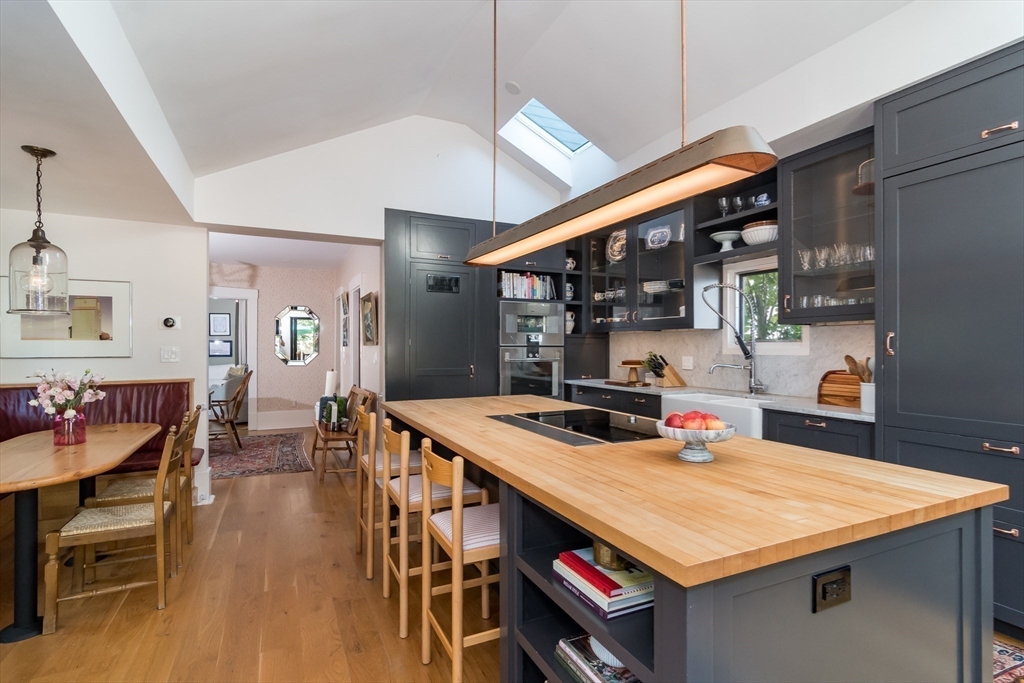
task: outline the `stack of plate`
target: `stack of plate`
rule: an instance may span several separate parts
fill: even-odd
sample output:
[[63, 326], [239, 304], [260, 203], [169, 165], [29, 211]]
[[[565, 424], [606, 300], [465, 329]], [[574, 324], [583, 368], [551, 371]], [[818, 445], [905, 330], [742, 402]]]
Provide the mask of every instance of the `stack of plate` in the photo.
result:
[[671, 290], [667, 281], [650, 281], [643, 283], [643, 290], [647, 293], [658, 293]]
[[776, 220], [768, 220], [750, 223], [744, 226], [742, 230], [742, 239], [748, 245], [755, 245], [775, 241], [778, 237], [778, 226]]

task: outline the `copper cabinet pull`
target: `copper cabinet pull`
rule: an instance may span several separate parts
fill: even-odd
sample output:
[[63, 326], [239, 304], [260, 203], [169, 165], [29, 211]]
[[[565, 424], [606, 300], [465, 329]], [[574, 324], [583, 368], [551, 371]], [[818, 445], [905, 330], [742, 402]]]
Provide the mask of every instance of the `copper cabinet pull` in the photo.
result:
[[821, 428], [826, 428], [827, 424], [823, 421], [813, 421], [806, 418], [804, 422], [805, 426]]
[[983, 442], [982, 447], [984, 451], [996, 451], [1001, 452], [1010, 453], [1014, 455], [1020, 455], [1021, 452], [1019, 447], [1015, 446], [1007, 448], [994, 446], [987, 442]]
[[632, 320], [635, 324], [637, 321], [637, 311], [633, 311], [632, 316]]
[[610, 395], [601, 395], [602, 400], [603, 399], [609, 400], [613, 397]]
[[583, 393], [584, 393], [582, 389], [576, 389], [575, 391], [576, 395], [583, 395]]
[[436, 259], [446, 260], [450, 260], [450, 255], [442, 254], [438, 254]]
[[588, 375], [581, 375], [581, 379], [592, 379], [592, 375]]
[[470, 366], [470, 378], [474, 378], [475, 376], [475, 367], [472, 363]]
[[894, 338], [895, 334], [894, 332], [887, 332], [885, 339], [885, 352], [887, 356], [894, 356], [895, 352], [891, 346], [891, 340]]
[[1009, 530], [1003, 529], [997, 527], [993, 527], [994, 531], [1014, 537], [1020, 537], [1020, 529], [1013, 529]]
[[642, 398], [634, 398], [634, 402], [640, 404], [644, 404], [646, 403], [646, 399]]
[[981, 133], [981, 139], [987, 139], [991, 134], [1006, 130], [1016, 130], [1019, 126], [1019, 121], [1013, 121], [1011, 123], [993, 128], [984, 130]]
[[791, 310], [789, 306], [789, 301], [791, 297], [791, 295], [787, 294], [784, 296], [783, 307], [785, 312], [791, 312]]

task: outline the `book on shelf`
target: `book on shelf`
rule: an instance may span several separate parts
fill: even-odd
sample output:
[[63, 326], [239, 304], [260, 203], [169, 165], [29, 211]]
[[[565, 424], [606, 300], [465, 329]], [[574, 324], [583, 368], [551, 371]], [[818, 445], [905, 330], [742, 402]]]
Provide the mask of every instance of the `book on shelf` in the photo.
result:
[[557, 299], [555, 286], [553, 277], [549, 275], [537, 275], [529, 273], [518, 273], [501, 271], [501, 296], [505, 298], [551, 300]]
[[613, 597], [653, 591], [653, 577], [647, 572], [632, 565], [623, 570], [609, 570], [599, 566], [594, 559], [592, 546], [578, 550], [564, 551], [559, 554], [559, 559], [592, 587], [607, 597]]
[[556, 648], [555, 655], [559, 662], [577, 683], [640, 683], [639, 679], [628, 669], [621, 667], [613, 667], [600, 660], [594, 653], [590, 645], [590, 637], [587, 633], [570, 638], [564, 638], [560, 640]]
[[577, 597], [581, 603], [600, 617], [606, 620], [648, 608], [653, 605], [653, 592], [648, 592], [612, 598], [608, 598], [594, 590], [580, 577], [557, 559], [553, 563], [553, 578]]

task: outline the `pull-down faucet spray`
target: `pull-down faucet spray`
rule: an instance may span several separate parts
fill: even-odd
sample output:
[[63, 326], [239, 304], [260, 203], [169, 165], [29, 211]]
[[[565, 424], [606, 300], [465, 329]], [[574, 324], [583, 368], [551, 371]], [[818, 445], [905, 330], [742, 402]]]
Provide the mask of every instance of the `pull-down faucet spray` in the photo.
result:
[[[746, 294], [738, 287], [734, 285], [721, 283], [714, 283], [703, 288], [701, 295], [703, 301], [734, 333], [736, 341], [746, 361], [750, 361], [748, 365], [743, 365], [716, 363], [709, 370], [709, 374], [713, 374], [714, 370], [720, 367], [749, 370], [749, 378], [748, 387], [750, 394], [764, 393], [767, 389], [756, 377], [756, 369], [754, 352], [755, 348], [756, 331], [754, 329], [754, 321], [753, 308]], [[742, 299], [746, 305], [752, 329], [749, 349], [746, 344], [740, 331], [707, 300], [706, 293], [712, 289], [728, 289], [736, 292]]]

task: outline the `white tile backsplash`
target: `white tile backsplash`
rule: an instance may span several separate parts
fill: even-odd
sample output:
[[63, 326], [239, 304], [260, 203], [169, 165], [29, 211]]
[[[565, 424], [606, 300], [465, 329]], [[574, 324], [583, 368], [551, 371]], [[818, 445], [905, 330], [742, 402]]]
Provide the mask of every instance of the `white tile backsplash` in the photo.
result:
[[[714, 363], [742, 363], [742, 356], [722, 354], [722, 330], [677, 330], [657, 332], [618, 332], [610, 334], [610, 378], [626, 380], [627, 370], [617, 367], [623, 359], [643, 359], [649, 350], [661, 354], [678, 370], [689, 386], [743, 391], [747, 389], [748, 371], [725, 368], [716, 369], [714, 376], [707, 373]], [[756, 355], [758, 376], [772, 394], [809, 397], [815, 397], [819, 380], [826, 371], [846, 369], [843, 355], [849, 354], [861, 360], [874, 355], [874, 323], [815, 326], [810, 327], [810, 354], [803, 356], [780, 356]], [[693, 357], [693, 370], [681, 370], [683, 355]]]

